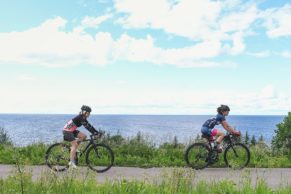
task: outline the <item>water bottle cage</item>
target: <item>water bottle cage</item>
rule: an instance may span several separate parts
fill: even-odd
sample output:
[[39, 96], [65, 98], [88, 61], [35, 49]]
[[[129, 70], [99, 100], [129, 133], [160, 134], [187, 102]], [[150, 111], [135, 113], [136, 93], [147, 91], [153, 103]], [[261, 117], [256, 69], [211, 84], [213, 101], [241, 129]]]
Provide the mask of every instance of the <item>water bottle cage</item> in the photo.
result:
[[217, 152], [210, 152], [209, 157], [208, 155], [210, 163], [210, 164], [214, 164], [214, 163], [218, 162], [219, 158], [219, 156]]
[[210, 140], [210, 144], [212, 149], [216, 147], [214, 146], [218, 146], [217, 145], [216, 141], [212, 140], [211, 142]]

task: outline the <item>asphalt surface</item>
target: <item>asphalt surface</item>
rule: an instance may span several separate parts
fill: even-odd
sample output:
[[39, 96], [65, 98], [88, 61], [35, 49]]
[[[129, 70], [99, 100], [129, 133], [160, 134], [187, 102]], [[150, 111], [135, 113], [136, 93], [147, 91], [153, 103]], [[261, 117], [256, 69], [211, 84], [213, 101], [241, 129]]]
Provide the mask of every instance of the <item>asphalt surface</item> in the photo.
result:
[[[46, 166], [25, 166], [25, 171], [32, 173], [32, 179], [35, 181], [46, 176], [53, 176], [61, 178], [66, 176], [70, 173], [74, 173], [69, 176], [75, 176], [79, 179], [86, 180], [89, 176], [95, 178], [96, 182], [115, 181], [124, 179], [129, 180], [141, 180], [151, 182], [160, 182], [165, 176], [170, 177], [175, 177], [179, 173], [186, 174], [192, 178], [194, 184], [200, 181], [213, 182], [224, 180], [232, 180], [237, 186], [242, 185], [244, 181], [249, 181], [254, 187], [261, 179], [267, 182], [268, 186], [275, 189], [281, 186], [291, 185], [291, 168], [250, 168], [242, 170], [234, 170], [226, 168], [209, 168], [197, 171], [189, 168], [147, 168], [125, 167], [113, 167], [106, 172], [97, 174], [86, 167], [80, 167], [76, 170], [71, 169], [65, 172], [60, 172], [56, 173], [52, 171]], [[0, 178], [5, 179], [9, 176], [15, 175], [16, 167], [12, 165], [0, 165]]]

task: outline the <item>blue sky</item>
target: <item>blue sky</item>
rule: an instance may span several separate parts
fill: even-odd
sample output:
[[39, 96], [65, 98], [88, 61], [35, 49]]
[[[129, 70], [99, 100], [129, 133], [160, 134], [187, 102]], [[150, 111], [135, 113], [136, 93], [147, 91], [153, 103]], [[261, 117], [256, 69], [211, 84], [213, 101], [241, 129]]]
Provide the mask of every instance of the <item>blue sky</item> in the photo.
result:
[[231, 114], [264, 114], [269, 115], [286, 114], [291, 108], [291, 92], [290, 88], [291, 78], [291, 1], [275, 1], [267, 0], [251, 1], [229, 0], [220, 1], [200, 0], [81, 0], [45, 1], [29, 0], [25, 1], [1, 0], [0, 15], [0, 84], [1, 93], [0, 113], [77, 113], [82, 103], [92, 106], [94, 114], [215, 114], [216, 107], [222, 104], [228, 104], [231, 108]]

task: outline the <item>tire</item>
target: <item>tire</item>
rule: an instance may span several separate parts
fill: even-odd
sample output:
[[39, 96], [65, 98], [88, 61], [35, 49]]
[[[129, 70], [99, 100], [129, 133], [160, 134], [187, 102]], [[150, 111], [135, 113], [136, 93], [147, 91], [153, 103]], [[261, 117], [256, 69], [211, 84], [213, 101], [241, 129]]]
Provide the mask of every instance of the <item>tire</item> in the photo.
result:
[[69, 166], [68, 164], [70, 160], [70, 146], [66, 144], [62, 143], [57, 143], [52, 145], [48, 148], [48, 149], [45, 154], [45, 160], [48, 167], [57, 172], [59, 172], [67, 170]]
[[90, 169], [99, 173], [105, 172], [106, 171], [110, 169], [113, 165], [114, 160], [114, 156], [113, 152], [110, 147], [104, 144], [97, 144], [93, 145], [87, 150], [86, 155], [86, 162]]
[[225, 149], [224, 156], [224, 160], [226, 165], [231, 168], [236, 169], [241, 169], [245, 167], [249, 164], [250, 158], [250, 152], [247, 146], [241, 143], [235, 143], [231, 145], [230, 145]]
[[[206, 168], [209, 164], [210, 160], [208, 159], [210, 151], [209, 147], [206, 144], [202, 143], [194, 143], [188, 147], [185, 153], [185, 160], [188, 166], [192, 168], [197, 170]], [[192, 160], [197, 159], [194, 161]]]

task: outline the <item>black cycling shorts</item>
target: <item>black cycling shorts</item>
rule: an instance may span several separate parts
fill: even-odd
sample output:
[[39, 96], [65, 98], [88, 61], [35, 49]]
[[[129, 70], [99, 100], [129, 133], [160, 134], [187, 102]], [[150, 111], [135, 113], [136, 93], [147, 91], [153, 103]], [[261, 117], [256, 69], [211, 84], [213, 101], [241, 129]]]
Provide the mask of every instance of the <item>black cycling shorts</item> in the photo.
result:
[[67, 131], [63, 130], [64, 140], [67, 141], [71, 141], [69, 142], [76, 140], [77, 137], [79, 132], [81, 131], [77, 130], [76, 130], [72, 132]]

